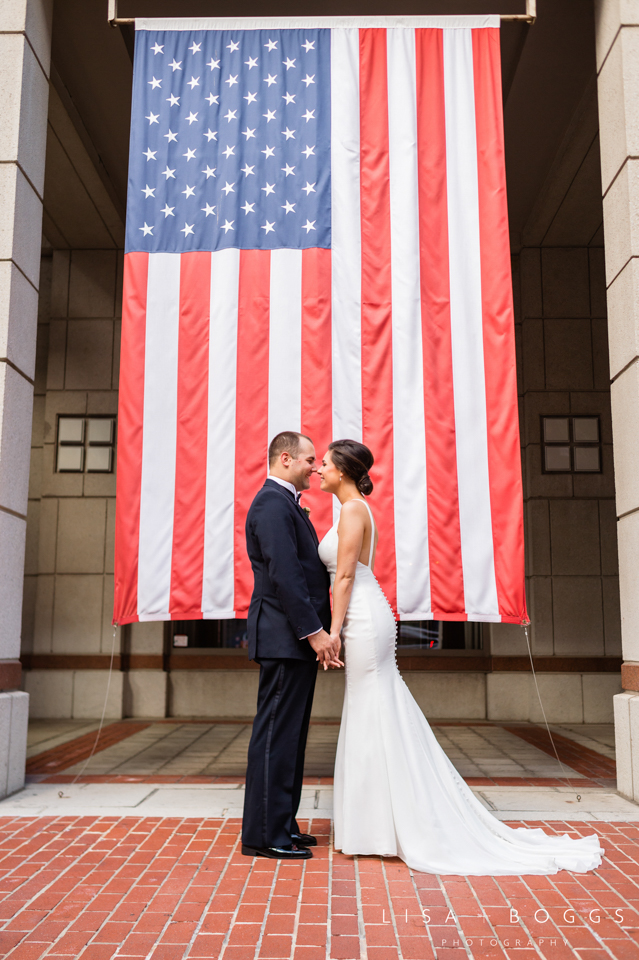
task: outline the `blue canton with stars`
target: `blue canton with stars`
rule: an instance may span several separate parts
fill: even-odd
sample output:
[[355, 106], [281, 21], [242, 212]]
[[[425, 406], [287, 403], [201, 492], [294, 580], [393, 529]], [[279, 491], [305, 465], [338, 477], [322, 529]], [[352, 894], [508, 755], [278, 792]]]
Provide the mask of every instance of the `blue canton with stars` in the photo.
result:
[[330, 29], [291, 30], [139, 31], [136, 35], [128, 189], [126, 251], [167, 252], [212, 251], [232, 247], [259, 249], [331, 247], [330, 139]]

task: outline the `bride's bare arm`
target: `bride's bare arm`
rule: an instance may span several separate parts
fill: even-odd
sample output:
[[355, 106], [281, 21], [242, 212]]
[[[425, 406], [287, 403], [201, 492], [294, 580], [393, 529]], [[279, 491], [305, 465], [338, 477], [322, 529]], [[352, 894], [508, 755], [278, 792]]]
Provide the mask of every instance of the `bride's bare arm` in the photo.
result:
[[339, 637], [351, 595], [358, 561], [361, 553], [365, 530], [367, 514], [352, 501], [344, 504], [341, 511], [338, 529], [339, 538], [336, 573], [333, 586], [333, 605], [331, 629], [331, 638]]

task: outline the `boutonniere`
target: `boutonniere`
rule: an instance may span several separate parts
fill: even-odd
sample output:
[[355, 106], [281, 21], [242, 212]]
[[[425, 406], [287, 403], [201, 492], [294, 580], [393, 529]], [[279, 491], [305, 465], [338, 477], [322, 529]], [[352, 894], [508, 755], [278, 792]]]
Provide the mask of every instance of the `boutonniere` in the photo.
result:
[[310, 508], [306, 506], [303, 506], [302, 508], [303, 510], [310, 519], [311, 512]]

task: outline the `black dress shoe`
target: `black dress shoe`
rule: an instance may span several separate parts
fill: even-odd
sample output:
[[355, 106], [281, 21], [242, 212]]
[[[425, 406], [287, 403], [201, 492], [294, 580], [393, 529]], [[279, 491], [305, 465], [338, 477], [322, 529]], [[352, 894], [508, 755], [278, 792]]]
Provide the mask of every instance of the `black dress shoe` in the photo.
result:
[[313, 856], [312, 852], [304, 847], [298, 847], [294, 845], [290, 848], [274, 847], [255, 848], [242, 844], [242, 854], [248, 856], [260, 856], [273, 859], [291, 860], [298, 859], [309, 859]]
[[317, 838], [308, 834], [300, 834], [292, 833], [291, 837], [293, 844], [299, 847], [308, 847], [317, 845]]

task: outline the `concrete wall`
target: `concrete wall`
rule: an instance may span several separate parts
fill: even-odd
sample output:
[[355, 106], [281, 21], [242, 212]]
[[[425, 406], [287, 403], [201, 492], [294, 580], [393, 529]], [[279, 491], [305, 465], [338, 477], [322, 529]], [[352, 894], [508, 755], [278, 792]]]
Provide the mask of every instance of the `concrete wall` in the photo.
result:
[[[47, 279], [41, 299], [38, 366], [36, 376], [29, 498], [29, 518], [25, 570], [25, 594], [22, 653], [40, 654], [110, 654], [112, 646], [113, 562], [115, 507], [115, 474], [59, 473], [55, 470], [56, 421], [60, 414], [117, 414], [117, 394], [121, 257], [115, 250], [54, 251], [52, 258], [44, 261], [43, 274]], [[116, 652], [120, 650], [120, 638], [116, 635]]]
[[[523, 249], [515, 261], [514, 279], [517, 327], [522, 452], [524, 483], [528, 598], [533, 654], [541, 656], [621, 656], [621, 645], [615, 499], [608, 359], [604, 255], [602, 247], [538, 247]], [[601, 424], [603, 473], [597, 474], [543, 474], [542, 469], [541, 419], [542, 415], [599, 415]], [[493, 626], [491, 653], [503, 655], [526, 654], [525, 639], [521, 628], [501, 625]]]
[[26, 748], [27, 697], [16, 689], [20, 681], [20, 624], [23, 589], [23, 567], [27, 521], [27, 496], [39, 278], [52, 9], [51, 0], [13, 0], [0, 6], [0, 227], [0, 596], [2, 605], [0, 620], [0, 798], [23, 785]]

